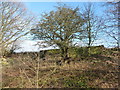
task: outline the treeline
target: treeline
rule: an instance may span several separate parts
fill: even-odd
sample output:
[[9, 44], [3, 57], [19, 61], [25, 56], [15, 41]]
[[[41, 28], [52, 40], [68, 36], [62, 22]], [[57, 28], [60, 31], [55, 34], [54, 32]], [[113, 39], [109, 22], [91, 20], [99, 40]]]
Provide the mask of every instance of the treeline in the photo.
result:
[[[55, 44], [60, 47], [61, 52], [61, 56], [62, 56], [64, 60], [69, 57], [68, 54], [69, 49], [74, 46], [73, 43], [77, 41], [82, 41], [86, 44], [87, 48], [88, 49], [85, 49], [85, 53], [86, 55], [90, 56], [93, 51], [91, 51], [91, 47], [93, 44], [98, 38], [99, 37], [104, 38], [108, 36], [102, 36], [107, 32], [107, 34], [108, 34], [118, 42], [117, 36], [118, 34], [115, 28], [116, 28], [117, 24], [116, 25], [117, 20], [116, 15], [118, 14], [113, 12], [117, 9], [116, 5], [118, 4], [113, 4], [111, 5], [108, 3], [111, 7], [115, 7], [113, 11], [110, 11], [110, 13], [109, 17], [108, 18], [108, 13], [109, 11], [105, 11], [107, 12], [107, 15], [104, 17], [102, 17], [96, 14], [95, 12], [95, 8], [94, 4], [90, 3], [87, 3], [81, 10], [79, 7], [73, 8], [69, 7], [65, 4], [61, 4], [57, 6], [56, 5], [56, 10], [51, 11], [48, 13], [44, 13], [42, 16], [42, 18], [36, 26], [36, 29], [32, 29], [31, 32], [33, 36], [34, 34], [34, 39], [43, 39], [50, 42], [48, 42], [51, 46], [51, 44]], [[114, 35], [110, 32], [111, 28], [114, 33]], [[84, 50], [80, 50], [82, 52], [78, 52], [81, 54]], [[119, 44], [117, 42], [117, 44], [119, 48]], [[109, 28], [109, 32], [108, 33], [107, 31]], [[99, 34], [103, 34], [103, 35], [99, 35]], [[116, 22], [112, 22], [115, 21], [116, 19]], [[112, 40], [111, 38], [110, 42]], [[80, 47], [82, 45], [81, 43]], [[111, 16], [112, 14], [112, 18]], [[106, 21], [107, 19], [107, 23]]]
[[[118, 23], [119, 17], [118, 18], [119, 13], [118, 9], [119, 7], [119, 2], [113, 3], [106, 3], [103, 5], [106, 9], [107, 8], [105, 12], [103, 11], [104, 13], [104, 17], [97, 15], [95, 8], [95, 5], [92, 3], [88, 3], [81, 8], [78, 7], [74, 8], [70, 7], [63, 3], [59, 4], [55, 7], [56, 9], [51, 11], [47, 13], [43, 13], [41, 19], [37, 22], [34, 21], [34, 16], [27, 13], [26, 8], [25, 9], [24, 3], [14, 2], [1, 2], [0, 5], [0, 12], [2, 12], [0, 21], [2, 26], [0, 32], [0, 53], [2, 57], [5, 53], [7, 48], [11, 46], [10, 45], [18, 39], [25, 35], [29, 34], [33, 35], [34, 39], [44, 39], [47, 43], [51, 44], [49, 45], [56, 44], [60, 49], [60, 53], [63, 58], [64, 59], [69, 57], [68, 54], [70, 48], [76, 45], [76, 41], [82, 41], [86, 44], [88, 56], [90, 56], [92, 52], [91, 51], [91, 47], [96, 40], [97, 40], [99, 36], [100, 38], [113, 37], [107, 42], [111, 42], [111, 40], [117, 43], [117, 48], [119, 48], [118, 27], [119, 27]], [[104, 37], [103, 35], [99, 34], [104, 34]]]

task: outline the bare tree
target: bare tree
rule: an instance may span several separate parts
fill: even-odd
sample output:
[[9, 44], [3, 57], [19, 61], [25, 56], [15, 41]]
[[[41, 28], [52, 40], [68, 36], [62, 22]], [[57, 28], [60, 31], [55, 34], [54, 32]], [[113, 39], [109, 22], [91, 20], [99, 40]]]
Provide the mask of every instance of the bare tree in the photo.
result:
[[116, 42], [118, 49], [120, 47], [119, 42], [120, 44], [119, 38], [120, 34], [119, 29], [120, 25], [119, 21], [120, 23], [120, 2], [108, 2], [104, 5], [106, 8], [104, 17], [105, 16], [106, 16], [105, 19], [106, 23], [105, 21], [105, 27], [104, 32], [114, 40], [111, 42]]
[[86, 4], [85, 4], [82, 11], [84, 18], [86, 18], [87, 22], [83, 25], [83, 29], [86, 30], [82, 33], [84, 33], [85, 37], [84, 39], [89, 49], [89, 55], [90, 53], [90, 48], [94, 42], [98, 37], [98, 35], [103, 27], [104, 26], [102, 26], [104, 22], [103, 21], [101, 17], [97, 15], [96, 15], [95, 11], [95, 7], [93, 3], [88, 3]]
[[82, 17], [83, 16], [80, 16], [79, 12], [79, 8], [75, 8], [75, 9], [70, 8], [65, 5], [61, 5], [63, 6], [59, 6], [55, 7], [58, 9], [56, 11], [52, 11], [49, 13], [45, 13], [43, 16], [43, 17], [40, 22], [37, 26], [38, 29], [34, 29], [32, 33], [33, 33], [35, 37], [39, 39], [43, 38], [48, 41], [55, 44], [60, 48], [61, 52], [63, 58], [66, 59], [68, 56], [68, 50], [71, 44], [74, 39], [78, 39], [79, 33], [83, 32], [82, 31], [81, 26], [83, 25], [84, 21]]
[[33, 16], [28, 13], [26, 8], [25, 7], [23, 3], [19, 2], [0, 2], [0, 14], [1, 12], [0, 19], [1, 17], [0, 21], [1, 25], [0, 34], [0, 53], [2, 56], [7, 48], [8, 50], [9, 45], [21, 37], [27, 34], [28, 34], [28, 29], [29, 31], [31, 27], [30, 26], [32, 19], [33, 21]]

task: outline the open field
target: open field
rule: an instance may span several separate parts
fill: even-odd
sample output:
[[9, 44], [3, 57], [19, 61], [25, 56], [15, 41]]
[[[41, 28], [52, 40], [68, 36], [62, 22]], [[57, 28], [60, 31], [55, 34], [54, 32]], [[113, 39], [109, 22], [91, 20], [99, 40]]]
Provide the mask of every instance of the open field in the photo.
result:
[[43, 59], [40, 59], [38, 56], [37, 58], [33, 60], [33, 58], [28, 55], [13, 55], [10, 57], [6, 57], [7, 63], [9, 64], [3, 64], [3, 67], [2, 72], [3, 78], [2, 87], [5, 88], [118, 88], [118, 74], [119, 70], [118, 69], [119, 67], [118, 62], [118, 58], [119, 52], [117, 51], [112, 51], [112, 53], [110, 54], [104, 55], [90, 56], [88, 57], [70, 58], [65, 62], [60, 62], [61, 58], [59, 55], [60, 54], [50, 55], [45, 55], [47, 56]]

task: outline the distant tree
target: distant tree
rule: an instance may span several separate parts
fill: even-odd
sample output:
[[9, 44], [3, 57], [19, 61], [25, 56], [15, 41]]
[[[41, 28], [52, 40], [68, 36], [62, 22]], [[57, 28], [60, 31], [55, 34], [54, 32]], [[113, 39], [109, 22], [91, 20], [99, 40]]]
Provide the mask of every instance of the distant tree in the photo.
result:
[[120, 25], [119, 21], [120, 23], [120, 2], [108, 2], [105, 4], [104, 5], [106, 8], [104, 18], [105, 16], [105, 27], [104, 31], [108, 36], [112, 37], [113, 41], [111, 42], [116, 42], [117, 44], [118, 49], [120, 46], [120, 34], [119, 29]]
[[34, 36], [34, 37], [39, 39], [43, 38], [48, 41], [49, 41], [50, 44], [55, 44], [60, 48], [62, 57], [65, 59], [68, 57], [68, 50], [71, 45], [71, 44], [74, 40], [79, 38], [79, 34], [83, 31], [81, 28], [81, 27], [84, 23], [86, 21], [82, 19], [84, 18], [80, 15], [79, 10], [79, 8], [77, 8], [73, 9], [65, 5], [61, 5], [60, 7], [59, 4], [56, 8], [56, 11], [52, 11], [49, 13], [44, 13], [44, 16], [43, 14], [42, 18], [37, 26], [37, 29], [34, 29], [32, 32], [32, 33]]
[[82, 13], [84, 17], [84, 19], [85, 17], [87, 21], [86, 22], [83, 26], [83, 30], [86, 30], [82, 33], [84, 33], [85, 37], [84, 39], [89, 49], [89, 55], [90, 53], [90, 48], [94, 42], [98, 37], [99, 32], [100, 32], [103, 27], [104, 26], [102, 26], [104, 22], [103, 21], [101, 17], [97, 15], [96, 15], [95, 11], [95, 7], [93, 3], [88, 3], [86, 4], [85, 4], [83, 8]]
[[1, 26], [0, 33], [0, 55], [3, 56], [7, 48], [8, 49], [12, 43], [21, 37], [27, 34], [28, 34], [28, 29], [30, 29], [30, 24], [33, 19], [33, 16], [29, 15], [28, 14], [28, 13], [23, 3], [17, 2], [0, 2], [0, 22]]

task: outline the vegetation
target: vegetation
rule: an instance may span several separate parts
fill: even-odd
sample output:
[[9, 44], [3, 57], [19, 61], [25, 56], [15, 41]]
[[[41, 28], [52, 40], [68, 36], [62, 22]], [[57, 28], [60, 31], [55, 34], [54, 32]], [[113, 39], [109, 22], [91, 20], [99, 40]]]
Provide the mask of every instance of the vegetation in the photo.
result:
[[102, 32], [100, 31], [104, 28], [103, 27], [104, 22], [102, 17], [98, 16], [95, 12], [95, 8], [94, 4], [90, 3], [86, 3], [88, 4], [84, 5], [82, 12], [82, 14], [87, 21], [83, 26], [83, 28], [82, 26], [83, 30], [86, 30], [82, 33], [85, 35], [84, 41], [87, 45], [88, 46], [88, 50], [86, 51], [90, 57], [91, 53], [91, 47], [96, 39], [98, 38], [98, 34]]
[[36, 38], [41, 39], [41, 38], [46, 40], [48, 41], [49, 39], [49, 43], [52, 44], [54, 43], [55, 44], [60, 48], [63, 59], [66, 59], [68, 56], [68, 50], [69, 48], [72, 44], [74, 40], [74, 39], [78, 39], [81, 36], [79, 36], [83, 30], [82, 31], [81, 27], [85, 22], [84, 18], [80, 15], [78, 11], [79, 11], [79, 8], [75, 8], [75, 9], [70, 8], [65, 5], [61, 5], [63, 6], [59, 6], [55, 7], [58, 9], [55, 11], [51, 11], [50, 13], [46, 13], [44, 14], [42, 19], [38, 25], [37, 24], [37, 29], [33, 29], [32, 32], [32, 33], [35, 37]]
[[85, 46], [84, 48], [71, 48], [76, 50], [76, 53], [72, 54], [70, 50], [68, 55], [72, 57], [67, 60], [71, 62], [63, 62], [60, 64], [56, 63], [59, 62], [61, 60], [61, 56], [59, 54], [60, 51], [58, 50], [48, 50], [44, 60], [38, 57], [35, 59], [31, 58], [31, 55], [27, 54], [18, 54], [16, 55], [14, 54], [9, 57], [3, 58], [6, 60], [3, 60], [3, 72], [2, 70], [3, 78], [3, 88], [50, 88], [118, 88], [118, 60], [119, 52], [114, 50], [109, 49], [102, 47], [98, 46], [100, 47], [92, 47], [91, 53], [92, 52], [94, 53], [90, 56], [86, 57], [86, 54], [81, 54], [77, 52], [81, 49], [85, 50]]
[[[2, 88], [76, 88], [89, 88], [87, 89], [94, 88], [119, 88], [118, 82], [119, 64], [118, 66], [120, 51], [119, 53], [119, 48], [118, 37], [116, 33], [114, 33], [115, 26], [113, 26], [104, 21], [109, 19], [112, 23], [111, 17], [105, 19], [95, 15], [94, 11], [93, 4], [90, 3], [85, 6], [83, 10], [79, 9], [79, 7], [73, 8], [67, 6], [63, 4], [56, 6], [56, 10], [51, 11], [43, 14], [41, 19], [37, 22], [33, 22], [33, 16], [26, 16], [26, 10], [23, 3], [13, 2], [0, 2], [0, 12], [2, 12], [0, 21], [2, 24], [0, 32], [0, 66], [0, 71], [2, 71], [0, 75], [0, 82]], [[48, 46], [57, 45], [60, 49], [48, 50], [43, 50], [39, 52], [12, 53], [9, 52], [14, 52], [15, 48], [19, 48], [18, 46], [14, 47], [13, 45], [11, 50], [6, 49], [12, 44], [19, 38], [23, 36], [28, 34], [28, 33], [33, 35], [34, 39], [45, 40], [48, 44]], [[92, 43], [100, 37], [104, 38], [109, 36], [98, 35], [99, 30], [101, 35], [109, 30], [108, 35], [114, 38], [113, 41], [116, 41], [118, 46], [117, 47], [109, 48], [104, 47], [104, 45], [94, 46]], [[81, 41], [88, 43], [83, 46], [75, 43]], [[33, 23], [35, 28], [33, 29], [31, 23]], [[113, 8], [112, 14], [114, 14], [113, 11], [116, 12]], [[30, 32], [27, 31], [29, 28]], [[116, 25], [116, 17], [115, 20]], [[108, 26], [106, 25], [110, 25], [110, 27]], [[112, 40], [108, 40], [109, 42]], [[2, 81], [1, 79], [2, 76]]]
[[10, 53], [10, 47], [12, 47], [11, 45], [18, 39], [23, 36], [28, 34], [28, 31], [26, 30], [28, 27], [31, 28], [29, 25], [31, 25], [33, 18], [32, 14], [31, 16], [30, 14], [29, 16], [27, 15], [31, 13], [28, 13], [28, 12], [25, 7], [23, 3], [18, 2], [14, 3], [16, 2], [0, 2], [0, 10], [1, 14], [0, 19], [0, 23], [1, 27], [0, 32], [0, 56], [3, 56], [9, 53]]
[[120, 11], [119, 13], [120, 4], [119, 6], [120, 2], [109, 2], [104, 5], [106, 8], [112, 8], [110, 10], [106, 9], [105, 16], [106, 16], [105, 19], [106, 20], [105, 25], [105, 29], [103, 30], [106, 34], [107, 32], [107, 35], [111, 37], [116, 43], [117, 44], [117, 48], [119, 48], [120, 47], [119, 44], [120, 44], [119, 41], [119, 37], [120, 31], [119, 33], [120, 22], [119, 24], [120, 16], [119, 18], [120, 14]]

